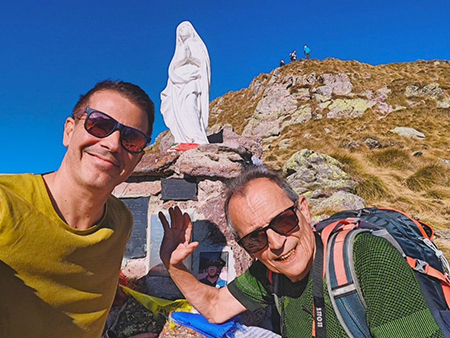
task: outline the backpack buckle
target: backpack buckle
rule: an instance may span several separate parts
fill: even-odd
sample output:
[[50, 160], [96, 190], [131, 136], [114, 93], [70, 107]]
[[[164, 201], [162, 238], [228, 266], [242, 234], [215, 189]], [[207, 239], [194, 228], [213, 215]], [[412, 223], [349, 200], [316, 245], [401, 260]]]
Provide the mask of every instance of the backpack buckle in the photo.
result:
[[348, 218], [344, 220], [340, 220], [338, 230], [353, 230], [359, 227], [360, 219], [361, 218]]
[[420, 260], [416, 259], [416, 266], [413, 268], [414, 270], [425, 274], [426, 272], [426, 268], [428, 264], [427, 262]]

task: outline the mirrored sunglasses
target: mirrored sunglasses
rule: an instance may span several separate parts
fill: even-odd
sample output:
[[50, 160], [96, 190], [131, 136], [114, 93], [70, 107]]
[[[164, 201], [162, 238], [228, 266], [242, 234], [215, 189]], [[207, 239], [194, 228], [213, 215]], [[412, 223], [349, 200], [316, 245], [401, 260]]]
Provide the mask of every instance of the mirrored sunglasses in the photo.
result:
[[97, 110], [92, 109], [88, 107], [85, 111], [87, 115], [84, 124], [85, 130], [90, 134], [98, 138], [104, 138], [110, 135], [118, 129], [120, 133], [120, 139], [122, 147], [129, 152], [134, 154], [142, 152], [145, 147], [150, 143], [151, 137], [137, 129], [121, 124], [113, 118], [106, 114]]
[[283, 211], [271, 220], [268, 226], [256, 230], [246, 235], [238, 240], [238, 244], [242, 246], [248, 253], [255, 253], [262, 250], [268, 246], [268, 240], [267, 231], [270, 229], [277, 233], [281, 235], [286, 235], [293, 230], [299, 225], [299, 221], [298, 217], [296, 213], [297, 203], [294, 204], [294, 205], [287, 209]]

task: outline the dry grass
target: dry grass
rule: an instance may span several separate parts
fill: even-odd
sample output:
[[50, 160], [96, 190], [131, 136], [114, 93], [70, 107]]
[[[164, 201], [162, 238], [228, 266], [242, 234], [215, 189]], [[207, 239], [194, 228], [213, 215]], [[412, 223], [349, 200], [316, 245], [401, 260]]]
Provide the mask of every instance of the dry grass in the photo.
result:
[[448, 168], [443, 165], [438, 163], [427, 165], [421, 168], [412, 175], [406, 179], [406, 184], [411, 191], [420, 192], [420, 191], [429, 192], [433, 188], [439, 186], [448, 187], [450, 174]]
[[392, 148], [387, 148], [380, 150], [376, 150], [369, 154], [368, 153], [368, 157], [369, 161], [373, 163], [377, 166], [386, 168], [387, 167], [402, 170], [410, 167], [411, 163], [411, 157], [406, 151], [402, 149]]
[[367, 201], [376, 201], [389, 198], [390, 194], [384, 183], [380, 178], [370, 174], [366, 174], [359, 177], [356, 181], [359, 183], [356, 189], [356, 193], [361, 197]]

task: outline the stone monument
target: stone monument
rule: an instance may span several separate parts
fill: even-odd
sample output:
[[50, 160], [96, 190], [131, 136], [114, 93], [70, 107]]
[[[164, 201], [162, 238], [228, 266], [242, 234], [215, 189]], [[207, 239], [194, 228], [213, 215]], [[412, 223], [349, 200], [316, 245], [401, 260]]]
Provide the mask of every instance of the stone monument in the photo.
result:
[[190, 22], [184, 21], [178, 25], [176, 33], [176, 43], [175, 52], [168, 69], [168, 80], [166, 88], [161, 92], [161, 112], [164, 118], [165, 123], [174, 137], [174, 143], [188, 143], [205, 144], [209, 143], [206, 134], [206, 130], [208, 126], [209, 104], [210, 74], [210, 61], [207, 49], [204, 43]]

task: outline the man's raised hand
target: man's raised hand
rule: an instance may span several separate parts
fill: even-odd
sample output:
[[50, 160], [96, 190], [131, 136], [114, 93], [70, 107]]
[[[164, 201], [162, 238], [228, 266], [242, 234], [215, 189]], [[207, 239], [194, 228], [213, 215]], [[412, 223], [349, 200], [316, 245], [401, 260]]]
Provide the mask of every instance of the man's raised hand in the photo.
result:
[[164, 229], [164, 236], [160, 250], [160, 256], [163, 263], [168, 270], [170, 265], [177, 266], [195, 250], [199, 243], [195, 242], [190, 243], [193, 229], [191, 219], [187, 213], [182, 213], [179, 207], [169, 208], [169, 212], [171, 221], [171, 225], [161, 211], [158, 215]]

